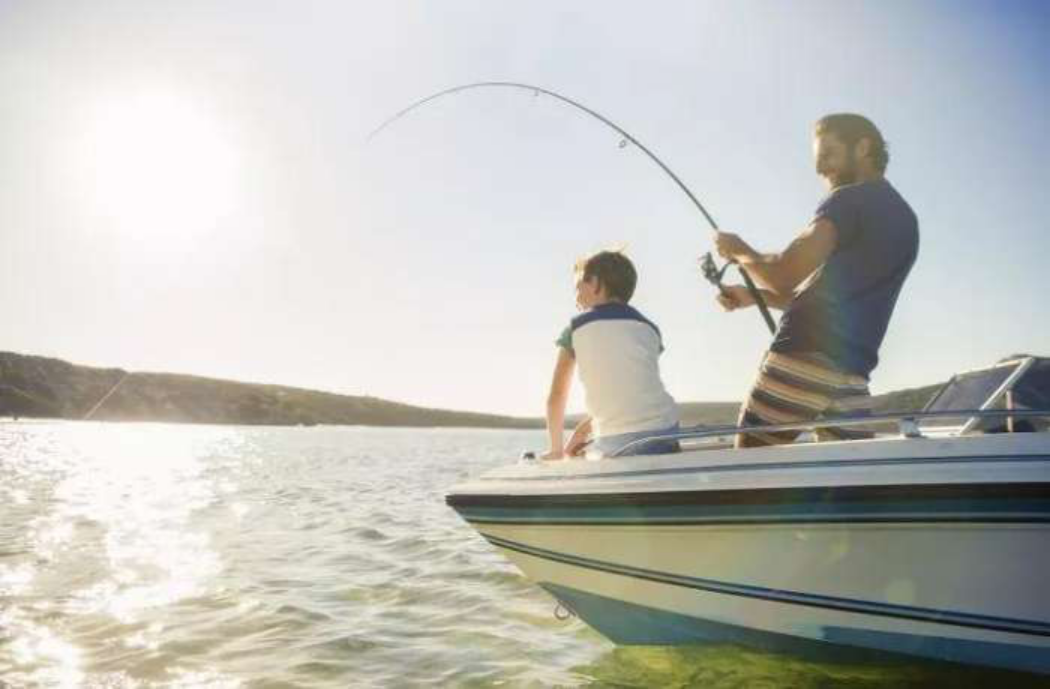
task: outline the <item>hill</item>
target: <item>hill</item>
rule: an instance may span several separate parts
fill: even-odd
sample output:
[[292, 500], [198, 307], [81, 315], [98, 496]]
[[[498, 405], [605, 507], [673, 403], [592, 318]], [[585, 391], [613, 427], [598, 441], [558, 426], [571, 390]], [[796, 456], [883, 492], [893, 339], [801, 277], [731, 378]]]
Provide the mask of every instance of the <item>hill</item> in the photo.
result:
[[57, 359], [0, 352], [0, 416], [77, 419], [228, 424], [290, 425], [330, 424], [388, 426], [536, 428], [541, 426], [541, 420], [419, 407], [366, 396], [351, 396], [277, 385], [255, 384], [177, 374], [129, 372], [122, 369], [81, 366]]
[[[285, 386], [248, 383], [169, 373], [129, 372], [123, 369], [80, 366], [59, 359], [0, 352], [0, 416], [104, 420], [263, 425], [311, 425], [315, 424], [438, 427], [543, 428], [542, 418], [526, 418], [420, 407], [367, 396], [343, 395]], [[680, 405], [683, 426], [734, 424], [739, 408], [738, 402], [685, 402]], [[878, 395], [875, 399], [877, 412], [921, 410], [939, 384]]]

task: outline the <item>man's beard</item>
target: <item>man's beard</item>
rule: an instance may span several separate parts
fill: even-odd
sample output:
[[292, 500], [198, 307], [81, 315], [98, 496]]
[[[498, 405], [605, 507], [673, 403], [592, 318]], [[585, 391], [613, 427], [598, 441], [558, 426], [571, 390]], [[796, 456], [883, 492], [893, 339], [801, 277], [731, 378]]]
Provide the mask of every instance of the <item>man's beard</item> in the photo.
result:
[[832, 188], [836, 188], [856, 183], [857, 179], [857, 170], [856, 159], [852, 150], [848, 150], [846, 156], [844, 168], [836, 174], [828, 178]]

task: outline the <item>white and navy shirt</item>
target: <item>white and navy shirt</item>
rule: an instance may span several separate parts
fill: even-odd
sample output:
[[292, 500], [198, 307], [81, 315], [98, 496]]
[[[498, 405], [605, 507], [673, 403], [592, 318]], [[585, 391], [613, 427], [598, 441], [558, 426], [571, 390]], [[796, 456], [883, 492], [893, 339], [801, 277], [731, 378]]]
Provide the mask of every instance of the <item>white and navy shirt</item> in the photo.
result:
[[665, 390], [659, 372], [658, 359], [663, 350], [662, 338], [658, 328], [633, 307], [616, 302], [599, 305], [575, 317], [556, 343], [574, 355], [580, 380], [584, 388], [587, 412], [593, 419], [595, 437], [600, 437], [667, 428], [679, 422], [676, 402]]

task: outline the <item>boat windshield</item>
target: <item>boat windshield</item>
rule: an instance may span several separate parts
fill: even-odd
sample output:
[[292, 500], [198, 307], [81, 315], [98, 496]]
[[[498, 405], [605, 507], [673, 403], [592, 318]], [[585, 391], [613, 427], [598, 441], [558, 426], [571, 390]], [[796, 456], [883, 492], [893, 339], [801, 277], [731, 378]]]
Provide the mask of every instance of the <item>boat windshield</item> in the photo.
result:
[[965, 411], [982, 409], [995, 403], [1005, 390], [1007, 382], [1016, 377], [1022, 361], [1014, 361], [987, 369], [968, 372], [954, 375], [927, 405], [923, 411], [935, 412]]
[[[1034, 357], [1020, 357], [988, 368], [957, 374], [949, 380], [925, 407], [924, 412], [945, 412], [999, 409], [1029, 409], [1044, 410], [1050, 407], [1050, 360]], [[971, 417], [965, 423], [959, 432], [976, 430], [993, 431], [1000, 430], [1001, 421]], [[946, 423], [934, 421], [929, 425], [940, 426]]]

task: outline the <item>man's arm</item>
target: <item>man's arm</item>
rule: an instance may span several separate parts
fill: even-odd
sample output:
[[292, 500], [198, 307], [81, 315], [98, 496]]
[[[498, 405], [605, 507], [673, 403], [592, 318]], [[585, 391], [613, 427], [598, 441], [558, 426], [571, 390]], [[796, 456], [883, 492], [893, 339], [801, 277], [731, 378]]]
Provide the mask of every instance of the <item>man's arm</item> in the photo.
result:
[[819, 218], [811, 223], [803, 232], [799, 234], [783, 252], [775, 254], [760, 254], [738, 236], [732, 233], [716, 232], [715, 244], [719, 254], [724, 258], [741, 264], [758, 285], [782, 297], [793, 297], [794, 289], [823, 264], [835, 249], [837, 241], [837, 232], [833, 223], [826, 218]]
[[563, 441], [565, 413], [575, 365], [575, 359], [572, 353], [567, 348], [559, 347], [546, 408], [546, 416], [549, 441], [549, 450], [542, 455], [542, 459], [560, 459], [564, 457]]
[[[726, 285], [718, 295], [717, 300], [724, 310], [728, 312], [747, 307], [754, 306], [756, 302], [751, 293], [744, 285]], [[794, 299], [793, 295], [787, 296], [764, 289], [758, 289], [768, 306], [782, 311], [787, 309]]]

